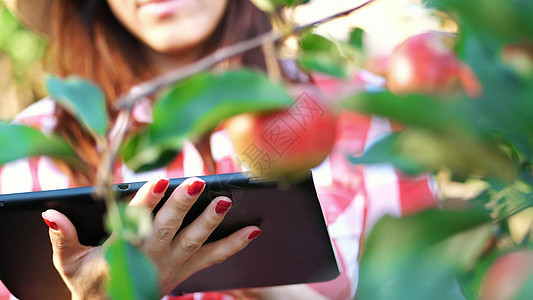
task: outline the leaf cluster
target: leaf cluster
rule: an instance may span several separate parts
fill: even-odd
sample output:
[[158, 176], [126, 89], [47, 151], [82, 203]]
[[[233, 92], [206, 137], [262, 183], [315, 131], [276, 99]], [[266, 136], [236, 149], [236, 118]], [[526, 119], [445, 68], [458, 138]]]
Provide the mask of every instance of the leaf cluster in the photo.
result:
[[[434, 299], [440, 297], [447, 299], [478, 299], [482, 280], [491, 264], [503, 254], [521, 249], [530, 249], [529, 234], [519, 245], [511, 241], [508, 218], [533, 205], [531, 160], [533, 152], [533, 73], [504, 60], [506, 47], [515, 46], [526, 51], [533, 40], [533, 2], [508, 0], [427, 0], [425, 5], [444, 12], [456, 20], [459, 28], [456, 52], [459, 58], [473, 69], [483, 87], [483, 93], [475, 99], [461, 93], [445, 97], [418, 94], [396, 95], [385, 90], [354, 95], [343, 103], [346, 108], [387, 117], [405, 126], [405, 130], [390, 135], [378, 141], [361, 156], [349, 158], [355, 164], [391, 163], [407, 174], [419, 174], [427, 171], [436, 173], [443, 169], [451, 171], [455, 180], [462, 181], [473, 179], [486, 181], [488, 187], [478, 196], [465, 202], [475, 210], [426, 212], [400, 219], [386, 217], [379, 221], [367, 240], [367, 245], [361, 261], [359, 299]], [[518, 296], [528, 300], [533, 296], [531, 288], [524, 284]], [[456, 230], [450, 235], [443, 235], [449, 230]]]

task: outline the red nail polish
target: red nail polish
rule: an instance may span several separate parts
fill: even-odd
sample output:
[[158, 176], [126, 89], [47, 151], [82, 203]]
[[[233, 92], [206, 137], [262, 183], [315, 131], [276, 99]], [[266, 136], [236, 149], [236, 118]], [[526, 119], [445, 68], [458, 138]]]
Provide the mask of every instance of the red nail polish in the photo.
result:
[[58, 229], [58, 227], [56, 223], [51, 221], [44, 217], [44, 215], [42, 215], [42, 217], [47, 226], [53, 230], [57, 231]]
[[232, 203], [232, 202], [224, 200], [222, 200], [218, 202], [215, 208], [215, 212], [219, 215], [221, 215], [227, 212], [227, 211], [230, 207]]
[[253, 231], [248, 237], [249, 242], [250, 241], [258, 237], [263, 231], [261, 230], [257, 230]]
[[201, 180], [196, 180], [187, 187], [187, 193], [191, 196], [195, 196], [199, 194], [201, 192], [205, 185], [205, 181]]
[[163, 178], [161, 178], [155, 183], [152, 190], [154, 194], [159, 194], [164, 192], [167, 188], [169, 184], [169, 179]]

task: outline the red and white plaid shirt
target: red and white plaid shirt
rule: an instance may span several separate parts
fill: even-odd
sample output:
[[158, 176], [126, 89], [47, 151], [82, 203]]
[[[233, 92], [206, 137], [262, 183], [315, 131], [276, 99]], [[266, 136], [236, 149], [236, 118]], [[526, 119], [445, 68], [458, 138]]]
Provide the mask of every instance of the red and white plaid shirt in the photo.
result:
[[[344, 112], [339, 116], [336, 143], [333, 150], [325, 161], [312, 171], [319, 197], [341, 270], [341, 276], [329, 282], [307, 284], [311, 289], [329, 299], [352, 299], [356, 291], [358, 280], [358, 259], [362, 238], [382, 215], [402, 216], [437, 205], [435, 184], [431, 176], [423, 175], [415, 178], [406, 176], [388, 164], [373, 165], [369, 166], [353, 165], [347, 160], [347, 154], [359, 155], [375, 141], [395, 130], [394, 125], [388, 119], [351, 112]], [[0, 193], [10, 193], [57, 189], [72, 187], [68, 177], [59, 170], [49, 157], [31, 157], [12, 162], [0, 167]], [[145, 173], [135, 174], [124, 165], [115, 170], [115, 182], [128, 182], [146, 180], [156, 176], [164, 176], [170, 178], [209, 175], [200, 154], [192, 143], [185, 142], [182, 150], [167, 167]], [[220, 128], [211, 135], [210, 140], [213, 157], [216, 164], [216, 173], [228, 173], [241, 171], [240, 166], [233, 161], [236, 156], [227, 132]], [[14, 122], [36, 127], [46, 133], [51, 132], [57, 122], [53, 114], [55, 103], [50, 99], [43, 99], [29, 107], [16, 117]], [[361, 71], [350, 84], [362, 86], [368, 85], [373, 86], [383, 84], [382, 79]], [[226, 294], [209, 292], [192, 294], [178, 297], [165, 297], [171, 299], [234, 299]], [[342, 84], [336, 80], [325, 77], [317, 77], [316, 82], [319, 87], [330, 92], [342, 88]], [[15, 299], [0, 281], [0, 300]], [[134, 113], [134, 118], [140, 122], [150, 121], [142, 110]]]

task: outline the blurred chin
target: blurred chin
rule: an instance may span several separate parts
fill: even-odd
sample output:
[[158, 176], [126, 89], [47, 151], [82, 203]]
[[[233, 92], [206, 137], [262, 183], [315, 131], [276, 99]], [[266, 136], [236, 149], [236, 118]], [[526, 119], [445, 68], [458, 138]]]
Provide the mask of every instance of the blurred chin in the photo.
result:
[[[178, 32], [167, 31], [156, 33], [155, 31], [142, 41], [146, 44], [151, 48], [159, 53], [168, 54], [174, 53], [193, 48], [200, 45], [204, 41], [207, 39], [208, 35], [203, 35], [199, 36], [197, 30], [196, 32], [192, 31]], [[188, 33], [195, 33], [193, 34], [186, 34]]]

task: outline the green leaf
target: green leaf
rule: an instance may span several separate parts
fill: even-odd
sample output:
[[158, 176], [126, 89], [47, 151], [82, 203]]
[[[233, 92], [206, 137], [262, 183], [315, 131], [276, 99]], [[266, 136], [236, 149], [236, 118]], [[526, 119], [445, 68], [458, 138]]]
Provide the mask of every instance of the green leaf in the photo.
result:
[[399, 219], [388, 216], [383, 217], [375, 226], [368, 237], [360, 264], [360, 281], [358, 289], [358, 299], [458, 299], [462, 298], [457, 289], [455, 278], [466, 272], [477, 260], [487, 239], [491, 235], [492, 229], [489, 217], [486, 212], [476, 209], [452, 211], [431, 210], [419, 214]]
[[[342, 105], [346, 108], [387, 117], [395, 120], [407, 127], [400, 141], [396, 141], [394, 152], [390, 162], [394, 159], [398, 167], [405, 165], [406, 157], [416, 162], [427, 170], [436, 171], [443, 166], [450, 168], [455, 174], [463, 176], [480, 175], [503, 179], [508, 182], [513, 180], [517, 175], [516, 166], [508, 155], [501, 149], [501, 137], [494, 134], [496, 118], [488, 119], [481, 108], [485, 102], [463, 98], [451, 102], [440, 99], [434, 99], [429, 96], [416, 94], [399, 96], [386, 91], [377, 93], [361, 93], [343, 101]], [[499, 111], [504, 112], [505, 107]]]
[[65, 80], [59, 79], [53, 76], [48, 76], [46, 80], [46, 86], [51, 97], [57, 101], [77, 118], [86, 129], [90, 132], [101, 137], [105, 136], [108, 122], [107, 117], [107, 111], [104, 96], [100, 89], [92, 84], [78, 77], [70, 77]]
[[366, 164], [387, 163], [391, 163], [396, 167], [407, 174], [415, 175], [424, 171], [424, 167], [414, 160], [398, 151], [399, 149], [396, 144], [401, 134], [399, 133], [392, 133], [376, 142], [359, 157], [349, 157], [349, 160], [354, 164]]
[[217, 74], [200, 74], [178, 84], [164, 95], [156, 104], [154, 110], [154, 122], [145, 130], [127, 142], [122, 153], [127, 165], [134, 171], [144, 171], [162, 166], [170, 162], [181, 148], [184, 139], [195, 140], [213, 129], [223, 120], [241, 113], [280, 109], [288, 107], [293, 101], [281, 85], [271, 82], [265, 74], [249, 70], [240, 70]]
[[142, 252], [131, 244], [139, 244], [142, 240], [151, 231], [152, 219], [150, 211], [146, 208], [140, 207], [131, 207], [124, 203], [121, 203], [116, 206], [111, 206], [105, 220], [108, 231], [113, 235], [104, 245], [105, 249], [105, 256], [110, 268], [110, 276], [107, 287], [107, 290], [112, 299], [158, 299], [158, 286], [157, 273], [153, 265]]
[[448, 131], [453, 130], [463, 131], [469, 129], [469, 125], [462, 117], [456, 103], [441, 101], [434, 99], [429, 96], [416, 94], [400, 96], [387, 91], [377, 93], [371, 92], [361, 93], [346, 99], [342, 103], [343, 107], [362, 112], [380, 115], [394, 119], [404, 125], [409, 125], [431, 129]]
[[115, 300], [121, 299], [128, 300], [135, 299], [142, 300], [159, 299], [157, 274], [155, 268], [142, 252], [133, 246], [122, 237], [118, 237], [105, 245], [105, 256], [110, 268], [110, 275], [107, 287], [108, 295]]
[[363, 40], [364, 30], [360, 28], [355, 28], [351, 31], [350, 35], [349, 44], [353, 47], [359, 50], [362, 50], [363, 48]]
[[298, 59], [301, 66], [310, 71], [316, 71], [337, 77], [346, 78], [348, 74], [346, 58], [342, 56], [336, 44], [323, 36], [311, 33], [307, 33], [302, 36], [300, 40], [300, 51]]
[[530, 136], [533, 131], [533, 124], [532, 120], [533, 110], [529, 100], [533, 95], [533, 81], [523, 77], [515, 70], [503, 63], [500, 58], [500, 52], [503, 42], [491, 36], [484, 35], [468, 27], [461, 34], [459, 51], [462, 59], [474, 69], [483, 86], [483, 96], [472, 103], [473, 109], [478, 112], [480, 122], [489, 131], [498, 132], [511, 143], [515, 144], [518, 149], [530, 159], [533, 155], [533, 141]]
[[496, 179], [509, 183], [516, 179], [518, 175], [517, 167], [507, 154], [502, 151], [498, 144], [487, 142], [474, 135], [469, 135], [462, 133], [448, 133], [409, 129], [404, 131], [397, 146], [399, 152], [406, 156], [408, 156], [422, 165], [428, 170], [436, 173], [443, 165], [450, 169], [454, 175], [458, 175], [462, 177], [469, 176]]
[[38, 156], [42, 155], [59, 158], [67, 161], [76, 159], [76, 155], [70, 146], [60, 138], [56, 136], [47, 136], [35, 129], [30, 127], [19, 125], [12, 125], [0, 123], [0, 165], [22, 158], [32, 156]]

